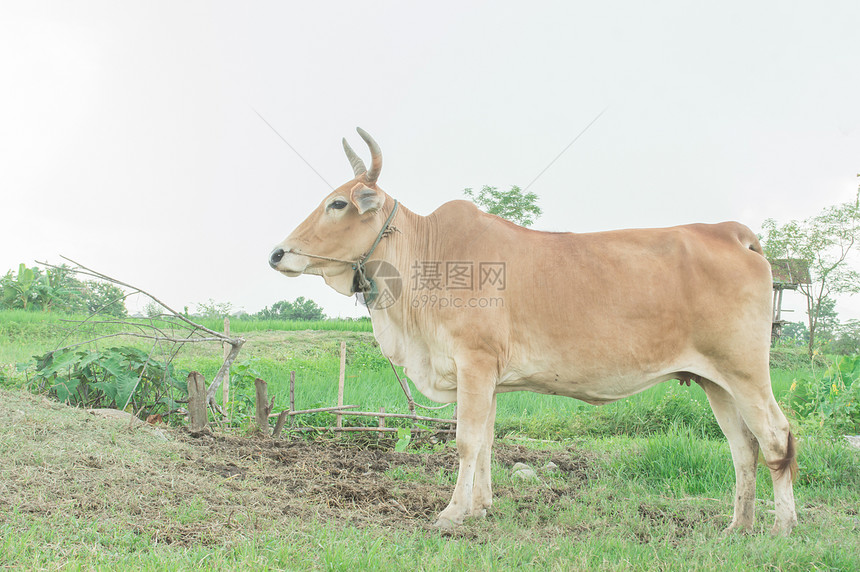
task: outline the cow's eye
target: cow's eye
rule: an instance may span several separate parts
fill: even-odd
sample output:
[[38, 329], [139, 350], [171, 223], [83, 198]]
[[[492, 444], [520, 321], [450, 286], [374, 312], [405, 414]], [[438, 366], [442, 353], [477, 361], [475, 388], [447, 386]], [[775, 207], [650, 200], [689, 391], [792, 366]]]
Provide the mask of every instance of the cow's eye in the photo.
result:
[[339, 210], [344, 208], [347, 206], [347, 202], [342, 200], [336, 200], [329, 205], [330, 208], [338, 209]]

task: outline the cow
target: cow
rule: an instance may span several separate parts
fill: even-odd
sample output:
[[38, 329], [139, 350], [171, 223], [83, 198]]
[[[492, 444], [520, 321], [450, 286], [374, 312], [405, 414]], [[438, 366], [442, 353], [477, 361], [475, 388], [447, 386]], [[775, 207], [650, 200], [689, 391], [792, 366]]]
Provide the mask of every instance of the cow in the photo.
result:
[[797, 522], [792, 485], [797, 468], [794, 436], [772, 393], [769, 365], [772, 310], [770, 266], [753, 231], [738, 222], [584, 233], [543, 232], [524, 228], [478, 209], [472, 202], [449, 201], [425, 217], [412, 212], [377, 186], [383, 156], [375, 140], [359, 127], [358, 132], [371, 150], [370, 170], [344, 139], [343, 145], [355, 177], [330, 193], [295, 230], [269, 254], [269, 265], [286, 276], [317, 275], [340, 294], [360, 296], [370, 311], [373, 331], [383, 353], [406, 372], [418, 390], [433, 401], [458, 404], [456, 438], [460, 469], [451, 500], [434, 525], [448, 530], [472, 516], [484, 516], [492, 504], [491, 461], [497, 393], [523, 390], [571, 397], [597, 405], [616, 401], [668, 380], [700, 384], [730, 445], [736, 479], [733, 517], [726, 531], [746, 531], [753, 526], [757, 461], [760, 451], [772, 477], [775, 500], [774, 534], [788, 535]]

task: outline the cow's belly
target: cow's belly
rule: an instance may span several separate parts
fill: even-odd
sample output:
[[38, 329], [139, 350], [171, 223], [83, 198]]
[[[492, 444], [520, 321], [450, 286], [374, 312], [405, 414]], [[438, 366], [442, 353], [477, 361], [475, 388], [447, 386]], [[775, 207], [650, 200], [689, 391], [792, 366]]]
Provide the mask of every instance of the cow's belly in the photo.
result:
[[[603, 404], [619, 400], [643, 391], [661, 382], [678, 378], [680, 373], [706, 376], [707, 372], [696, 366], [695, 354], [684, 352], [687, 356], [676, 355], [661, 362], [638, 359], [623, 359], [619, 356], [604, 360], [584, 360], [558, 355], [547, 356], [546, 348], [540, 358], [530, 354], [524, 359], [514, 359], [502, 372], [494, 388], [495, 392], [530, 391], [544, 394], [571, 397], [593, 404]], [[396, 364], [404, 367], [406, 374], [420, 392], [428, 398], [439, 403], [449, 403], [457, 401], [457, 369], [443, 333], [429, 339], [405, 336], [395, 327], [379, 327], [374, 323], [375, 334], [384, 354]], [[493, 388], [493, 381], [488, 379], [487, 389]]]
[[655, 375], [631, 374], [627, 375], [615, 374], [595, 377], [583, 378], [577, 376], [551, 373], [536, 373], [526, 377], [513, 373], [504, 374], [497, 387], [497, 392], [528, 391], [551, 395], [557, 395], [575, 398], [591, 404], [599, 405], [616, 401], [643, 391], [661, 382], [676, 378], [678, 370], [659, 373]]

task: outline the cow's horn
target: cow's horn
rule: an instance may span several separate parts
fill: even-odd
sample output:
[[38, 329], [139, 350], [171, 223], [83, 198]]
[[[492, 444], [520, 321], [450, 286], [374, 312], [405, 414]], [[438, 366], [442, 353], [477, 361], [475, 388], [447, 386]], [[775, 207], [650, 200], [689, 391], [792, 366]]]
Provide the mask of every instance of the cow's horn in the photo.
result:
[[369, 185], [373, 185], [378, 178], [381, 171], [382, 163], [382, 154], [379, 146], [371, 136], [365, 131], [358, 126], [357, 131], [362, 138], [367, 144], [371, 152], [371, 168], [366, 174], [366, 179]]
[[353, 169], [355, 177], [358, 177], [365, 173], [367, 170], [365, 165], [361, 158], [357, 155], [344, 137], [343, 142], [344, 150]]

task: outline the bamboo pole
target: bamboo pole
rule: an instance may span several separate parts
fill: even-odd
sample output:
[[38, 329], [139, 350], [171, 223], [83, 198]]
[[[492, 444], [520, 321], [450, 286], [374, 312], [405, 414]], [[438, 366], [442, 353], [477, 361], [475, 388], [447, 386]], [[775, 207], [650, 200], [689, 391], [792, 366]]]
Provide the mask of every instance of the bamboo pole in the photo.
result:
[[[288, 412], [288, 415], [292, 416], [311, 413], [326, 412], [334, 412], [340, 410], [345, 410], [360, 407], [357, 405], [345, 405], [340, 407], [336, 406], [319, 408], [310, 409], [306, 410], [292, 411]], [[275, 413], [270, 413], [268, 417], [275, 417], [279, 415]]]
[[[230, 419], [230, 411], [228, 406], [229, 400], [229, 392], [230, 378], [228, 373], [223, 383], [222, 390], [222, 405], [224, 412], [226, 422], [229, 423]], [[224, 334], [228, 339], [230, 335], [230, 322], [229, 317], [224, 317]], [[223, 354], [223, 359], [226, 360], [230, 352], [229, 345], [226, 343], [222, 342]]]
[[[345, 378], [346, 352], [346, 342], [342, 340], [340, 348], [340, 366], [338, 388], [338, 406], [342, 407], [343, 403]], [[336, 428], [342, 428], [342, 418], [339, 413], [336, 418]]]
[[292, 415], [295, 410], [295, 371], [291, 371], [290, 374], [289, 397], [289, 407], [291, 427], [295, 427], [295, 419]]
[[[456, 419], [435, 418], [409, 414], [405, 414], [376, 412], [350, 411], [342, 411], [341, 415], [371, 416], [374, 417], [387, 417], [409, 419], [418, 421], [435, 422], [453, 424], [457, 423]], [[336, 413], [338, 408], [326, 408], [329, 410]], [[345, 410], [347, 407], [342, 408]]]
[[[322, 432], [328, 431], [333, 432], [397, 432], [399, 428], [385, 427], [344, 427], [340, 428], [334, 427], [300, 427], [292, 430], [296, 432], [307, 432], [311, 431]], [[457, 430], [451, 429], [441, 429], [437, 430], [429, 429], [411, 429], [412, 433], [450, 434], [455, 434]]]

